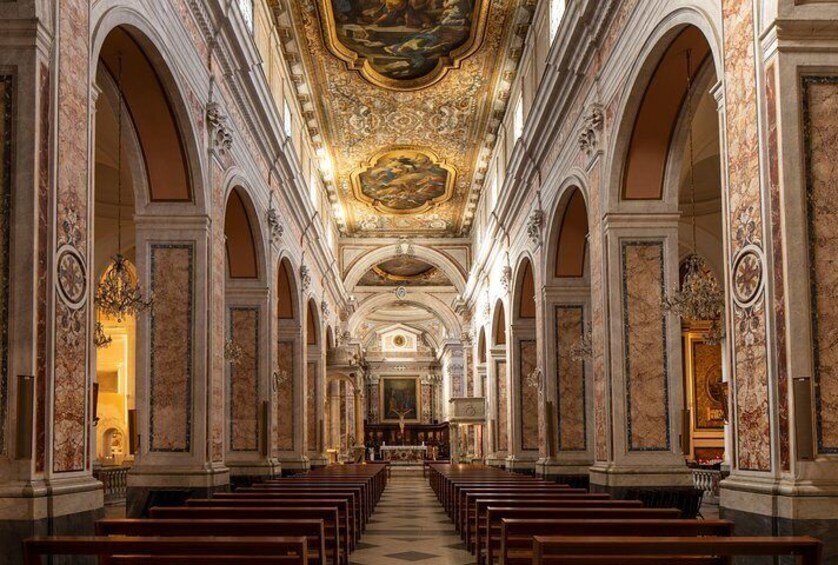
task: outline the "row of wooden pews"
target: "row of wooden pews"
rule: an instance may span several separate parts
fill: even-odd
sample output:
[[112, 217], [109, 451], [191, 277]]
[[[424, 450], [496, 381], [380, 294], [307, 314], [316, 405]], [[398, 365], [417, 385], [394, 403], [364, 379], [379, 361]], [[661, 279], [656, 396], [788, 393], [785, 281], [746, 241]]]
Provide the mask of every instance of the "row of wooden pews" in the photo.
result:
[[617, 562], [632, 565], [654, 565], [680, 563], [707, 565], [730, 564], [735, 556], [798, 556], [802, 565], [817, 565], [821, 563], [822, 543], [812, 537], [734, 537], [733, 523], [722, 520], [698, 520], [682, 518], [680, 509], [645, 508], [640, 501], [612, 499], [608, 494], [587, 492], [550, 481], [509, 473], [488, 466], [439, 464], [429, 466], [429, 483], [471, 553], [475, 555], [479, 565], [561, 564], [566, 565], [610, 565]]
[[96, 536], [76, 537], [36, 537], [24, 541], [25, 565], [41, 565], [43, 557], [58, 555], [77, 555], [98, 556], [100, 565], [179, 564], [221, 565], [291, 564], [348, 565], [350, 556], [386, 486], [387, 478], [385, 465], [362, 464], [325, 467], [305, 474], [273, 479], [228, 493], [219, 493], [208, 499], [188, 499], [183, 507], [151, 507], [148, 519], [106, 519], [96, 522]]

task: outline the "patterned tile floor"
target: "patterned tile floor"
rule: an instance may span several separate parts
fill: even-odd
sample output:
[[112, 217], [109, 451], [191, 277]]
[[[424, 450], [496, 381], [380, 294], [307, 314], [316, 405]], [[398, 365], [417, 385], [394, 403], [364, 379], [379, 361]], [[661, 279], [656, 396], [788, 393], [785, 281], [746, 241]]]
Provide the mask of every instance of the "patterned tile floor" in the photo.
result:
[[416, 474], [393, 474], [356, 550], [352, 555], [350, 565], [404, 565], [411, 562], [420, 565], [469, 565], [475, 562], [474, 557], [467, 552], [452, 524], [420, 472]]

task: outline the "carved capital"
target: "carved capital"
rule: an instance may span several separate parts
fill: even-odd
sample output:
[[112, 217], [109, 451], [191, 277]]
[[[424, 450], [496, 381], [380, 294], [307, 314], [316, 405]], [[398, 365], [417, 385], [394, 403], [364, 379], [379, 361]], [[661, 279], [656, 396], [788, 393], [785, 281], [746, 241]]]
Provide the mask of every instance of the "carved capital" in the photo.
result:
[[228, 124], [228, 119], [226, 115], [219, 104], [215, 102], [212, 102], [207, 105], [206, 116], [212, 147], [223, 154], [231, 149], [233, 140], [232, 132]]
[[527, 223], [527, 234], [532, 243], [538, 245], [541, 241], [541, 234], [544, 221], [544, 215], [542, 209], [536, 209], [531, 213]]
[[593, 103], [588, 108], [578, 135], [578, 139], [579, 147], [589, 156], [593, 154], [599, 147], [599, 137], [604, 125], [604, 114], [602, 106], [597, 103]]

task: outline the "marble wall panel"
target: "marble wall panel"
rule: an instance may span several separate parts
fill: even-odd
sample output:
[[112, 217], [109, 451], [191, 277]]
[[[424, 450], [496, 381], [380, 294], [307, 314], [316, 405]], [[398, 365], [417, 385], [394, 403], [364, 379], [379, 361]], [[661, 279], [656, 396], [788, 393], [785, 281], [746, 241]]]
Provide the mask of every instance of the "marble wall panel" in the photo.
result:
[[528, 386], [526, 382], [527, 376], [531, 374], [537, 366], [537, 342], [533, 340], [521, 340], [519, 344], [519, 371], [520, 403], [519, 410], [521, 441], [522, 450], [539, 450], [539, 398], [538, 387]]
[[88, 264], [89, 209], [88, 202], [89, 176], [88, 126], [90, 115], [88, 68], [89, 6], [87, 0], [66, 0], [58, 11], [58, 73], [57, 95], [61, 102], [57, 108], [57, 169], [60, 173], [56, 179], [56, 219], [54, 312], [53, 375], [53, 472], [57, 473], [84, 470], [88, 437], [86, 422], [88, 380], [87, 369], [88, 341]]
[[723, 429], [724, 423], [724, 396], [720, 386], [722, 375], [722, 358], [720, 346], [708, 344], [700, 341], [692, 341], [692, 349], [694, 413], [693, 417], [695, 429], [710, 430], [716, 430]]
[[317, 449], [317, 414], [316, 410], [317, 390], [317, 362], [308, 362], [306, 370], [306, 443], [308, 451], [313, 451]]
[[210, 397], [210, 455], [213, 462], [221, 462], [224, 458], [224, 447], [225, 423], [227, 419], [224, 394], [226, 385], [228, 367], [224, 357], [224, 345], [226, 337], [226, 330], [225, 326], [226, 314], [224, 310], [227, 267], [226, 248], [226, 237], [224, 232], [226, 204], [225, 170], [213, 159], [210, 167], [213, 185], [212, 202], [211, 259], [212, 267], [209, 274], [210, 282], [211, 302], [213, 309], [210, 324], [211, 343], [219, 345], [210, 349], [209, 393]]
[[572, 347], [584, 337], [585, 325], [583, 307], [578, 305], [559, 305], [555, 307], [556, 329], [556, 352], [558, 411], [557, 409], [558, 424], [557, 443], [558, 451], [584, 451], [586, 447], [586, 404], [585, 361], [574, 359], [570, 352]]
[[474, 397], [474, 377], [473, 353], [471, 347], [466, 347], [464, 350], [464, 354], [466, 371], [464, 377], [466, 381], [466, 397]]
[[7, 434], [8, 386], [8, 346], [10, 251], [12, 156], [12, 122], [14, 81], [12, 75], [0, 75], [0, 455], [7, 454]]
[[666, 346], [666, 319], [663, 315], [661, 304], [664, 293], [664, 272], [663, 241], [638, 240], [622, 242], [622, 277], [624, 344], [624, 364], [626, 387], [627, 446], [630, 451], [664, 451], [670, 449], [668, 371], [668, 364]]
[[507, 371], [507, 362], [499, 359], [496, 363], [496, 369], [495, 373], [496, 379], [496, 411], [497, 433], [497, 451], [506, 451], [509, 449], [508, 420], [508, 394]]
[[42, 64], [39, 71], [39, 94], [40, 98], [38, 144], [38, 191], [37, 204], [38, 224], [36, 302], [37, 315], [36, 354], [36, 386], [35, 467], [38, 473], [45, 471], [46, 434], [47, 418], [46, 413], [47, 347], [47, 307], [48, 239], [49, 214], [50, 170], [51, 145], [50, 124], [51, 87], [49, 66]]
[[769, 394], [766, 337], [767, 327], [762, 283], [763, 247], [763, 221], [760, 197], [760, 177], [756, 65], [757, 55], [754, 49], [754, 18], [752, 0], [723, 0], [725, 96], [725, 127], [728, 173], [727, 192], [730, 231], [729, 254], [731, 261], [730, 291], [733, 299], [732, 344], [737, 465], [741, 470], [771, 471]]
[[426, 424], [432, 423], [432, 394], [433, 384], [422, 384], [421, 385], [421, 423]]
[[192, 405], [194, 306], [194, 244], [188, 243], [173, 244], [152, 244], [150, 251], [150, 289], [154, 297], [154, 305], [150, 313], [149, 424], [149, 450], [155, 452], [189, 452], [192, 446]]
[[787, 339], [786, 338], [786, 303], [785, 305], [783, 233], [780, 185], [777, 96], [776, 87], [776, 66], [772, 63], [765, 68], [766, 119], [768, 154], [768, 177], [770, 193], [771, 220], [771, 251], [773, 259], [773, 276], [775, 339], [774, 350], [777, 374], [780, 463], [784, 471], [790, 470], [789, 387]]
[[276, 440], [275, 447], [279, 450], [292, 451], [294, 447], [294, 411], [295, 407], [294, 398], [294, 343], [290, 341], [279, 341], [277, 348], [277, 370], [280, 375], [287, 375], [280, 380], [277, 386], [275, 417], [276, 425]]
[[807, 76], [802, 79], [803, 98], [806, 178], [813, 338], [815, 342], [814, 352], [817, 436], [818, 453], [826, 454], [838, 453], [838, 382], [838, 348], [835, 343], [838, 332], [838, 199], [838, 165], [835, 160], [835, 148], [838, 144], [838, 75], [825, 76]]
[[234, 365], [230, 363], [228, 384], [230, 451], [259, 451], [259, 307], [232, 307], [229, 311], [229, 338], [242, 349], [241, 361]]
[[378, 409], [379, 411], [379, 387], [377, 383], [371, 383], [367, 389], [367, 406], [368, 421], [373, 424], [379, 422]]

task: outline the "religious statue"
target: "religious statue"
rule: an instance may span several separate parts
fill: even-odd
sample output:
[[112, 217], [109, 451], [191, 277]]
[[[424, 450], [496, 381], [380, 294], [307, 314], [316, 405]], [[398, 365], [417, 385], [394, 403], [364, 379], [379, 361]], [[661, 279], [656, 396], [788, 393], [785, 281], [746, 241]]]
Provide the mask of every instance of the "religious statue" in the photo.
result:
[[404, 438], [405, 426], [405, 421], [406, 415], [410, 413], [413, 410], [404, 408], [401, 409], [391, 408], [390, 412], [396, 414], [399, 419], [399, 427], [402, 438]]

